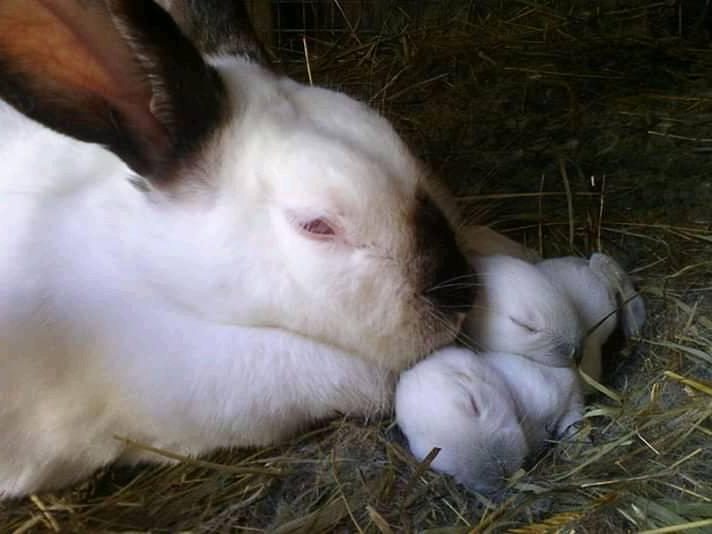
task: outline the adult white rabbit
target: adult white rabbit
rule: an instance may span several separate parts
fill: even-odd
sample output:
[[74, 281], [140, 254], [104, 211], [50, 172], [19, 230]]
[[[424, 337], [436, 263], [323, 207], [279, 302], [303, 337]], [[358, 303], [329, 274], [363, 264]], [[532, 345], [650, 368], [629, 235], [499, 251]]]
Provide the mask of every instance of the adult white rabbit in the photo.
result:
[[[0, 497], [16, 496], [67, 484], [118, 458], [163, 460], [128, 449], [115, 435], [194, 456], [222, 446], [260, 445], [273, 442], [320, 418], [338, 413], [373, 414], [391, 403], [392, 373], [453, 339], [473, 298], [471, 287], [448, 284], [472, 271], [457, 245], [450, 221], [426, 181], [426, 174], [386, 120], [365, 106], [337, 92], [305, 86], [276, 75], [251, 59], [257, 49], [247, 35], [221, 46], [231, 33], [192, 43], [166, 12], [151, 1], [107, 0], [5, 0], [0, 3], [0, 96], [10, 104], [0, 108], [0, 335]], [[232, 12], [211, 1], [215, 19]]]

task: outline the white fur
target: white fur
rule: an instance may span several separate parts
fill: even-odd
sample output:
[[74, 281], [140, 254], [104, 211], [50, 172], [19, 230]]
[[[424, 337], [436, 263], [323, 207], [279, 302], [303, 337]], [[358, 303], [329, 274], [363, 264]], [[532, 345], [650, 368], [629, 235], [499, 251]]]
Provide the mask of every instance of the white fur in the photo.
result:
[[[476, 259], [481, 285], [474, 308], [467, 318], [464, 330], [469, 342], [485, 352], [475, 353], [462, 349], [445, 349], [421, 362], [401, 377], [396, 394], [397, 419], [415, 456], [422, 459], [434, 445], [443, 449], [432, 464], [434, 468], [453, 475], [458, 480], [482, 492], [497, 489], [503, 478], [519, 468], [527, 454], [536, 452], [550, 439], [561, 438], [583, 416], [583, 396], [574, 357], [583, 339], [583, 331], [577, 312], [566, 296], [533, 265], [520, 259], [503, 255]], [[482, 409], [472, 410], [469, 398]]]
[[520, 259], [504, 256], [492, 256], [477, 260], [483, 287], [466, 324], [465, 331], [478, 347], [501, 354], [483, 356], [490, 366], [498, 370], [509, 386], [516, 401], [520, 418], [531, 449], [538, 450], [548, 438], [561, 438], [569, 426], [580, 420], [583, 414], [583, 395], [575, 359], [582, 349], [585, 331], [578, 311], [556, 280], [547, 278], [538, 267]]
[[536, 266], [520, 259], [506, 256], [491, 256], [473, 259], [480, 279], [477, 298], [472, 310], [466, 320], [464, 331], [471, 339], [477, 349], [526, 355], [545, 365], [569, 366], [582, 340], [584, 331], [575, 308], [562, 290], [539, 271]]
[[[627, 337], [639, 332], [645, 320], [645, 306], [628, 276], [616, 261], [603, 254], [594, 254], [590, 260], [568, 257], [551, 259], [532, 265], [521, 257], [495, 256], [479, 258], [470, 254], [481, 278], [480, 295], [466, 321], [464, 331], [470, 343], [486, 351], [479, 353], [453, 348], [443, 349], [402, 374], [396, 390], [396, 418], [414, 455], [421, 461], [435, 446], [442, 449], [431, 465], [434, 469], [450, 474], [468, 487], [489, 493], [497, 490], [505, 478], [519, 468], [526, 456], [539, 450], [548, 440], [566, 438], [583, 415], [583, 389], [573, 358], [576, 351], [583, 350], [582, 370], [599, 380], [601, 347], [620, 321]], [[511, 244], [498, 238], [495, 233], [486, 230], [481, 233], [488, 241], [479, 248], [494, 251], [513, 250]], [[622, 312], [618, 310], [617, 299], [623, 302]]]
[[[415, 256], [410, 216], [406, 210], [423, 178], [418, 164], [385, 120], [363, 105], [335, 92], [303, 86], [235, 58], [214, 60], [236, 104], [236, 115], [212, 142], [193, 172], [194, 189], [179, 202], [158, 192], [142, 193], [128, 183], [129, 171], [122, 162], [101, 148], [73, 141], [27, 120], [0, 104], [0, 226], [0, 417], [0, 496], [13, 496], [65, 485], [118, 458], [129, 453], [116, 435], [195, 456], [220, 446], [269, 444], [315, 420], [338, 411], [368, 416], [389, 406], [392, 372], [453, 339], [455, 327], [435, 323], [414, 290], [408, 272]], [[327, 217], [340, 227], [341, 237], [333, 242], [312, 241], [297, 232], [294, 218]]]
[[[397, 422], [408, 440], [410, 450], [418, 460], [423, 460], [435, 446], [441, 449], [431, 464], [434, 469], [454, 476], [456, 480], [474, 490], [489, 493], [499, 488], [506, 478], [518, 469], [529, 452], [528, 443], [518, 418], [517, 410], [509, 386], [499, 373], [489, 365], [485, 355], [475, 354], [465, 349], [450, 347], [436, 352], [401, 375], [396, 391], [395, 404]], [[494, 359], [500, 354], [491, 353]]]
[[[582, 349], [581, 370], [596, 381], [600, 381], [602, 372], [601, 361], [601, 348], [619, 324], [626, 338], [638, 335], [646, 319], [645, 303], [636, 290], [632, 281], [622, 267], [610, 256], [600, 253], [594, 253], [589, 260], [571, 256], [542, 260], [536, 252], [485, 226], [471, 226], [459, 236], [463, 249], [475, 265], [479, 256], [511, 256], [534, 264], [560, 292], [566, 295], [576, 309], [586, 334]], [[470, 330], [474, 329], [475, 317], [471, 314]], [[506, 299], [503, 294], [498, 295]]]
[[[585, 373], [596, 381], [601, 380], [601, 348], [616, 328], [617, 324], [621, 324], [627, 337], [638, 333], [645, 321], [646, 310], [643, 300], [637, 293], [630, 279], [617, 262], [607, 255], [597, 253], [592, 255], [590, 260], [574, 257], [548, 259], [537, 264], [537, 268], [562, 289], [577, 309], [587, 333], [583, 348], [583, 355], [580, 366]], [[617, 295], [621, 301], [623, 313], [618, 311]]]

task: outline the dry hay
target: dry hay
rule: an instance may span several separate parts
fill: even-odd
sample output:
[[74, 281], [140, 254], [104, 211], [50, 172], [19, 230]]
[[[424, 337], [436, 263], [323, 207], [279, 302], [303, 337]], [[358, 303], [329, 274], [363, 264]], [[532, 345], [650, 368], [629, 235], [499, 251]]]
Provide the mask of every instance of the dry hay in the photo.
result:
[[[309, 68], [316, 83], [336, 86], [367, 100], [387, 114], [477, 216], [487, 207], [487, 219], [549, 255], [606, 251], [634, 270], [648, 303], [650, 319], [641, 338], [612, 353], [606, 385], [590, 402], [584, 432], [593, 439], [554, 448], [512, 480], [504, 501], [493, 504], [413, 462], [392, 422], [333, 421], [282, 446], [258, 451], [223, 452], [205, 461], [186, 460], [174, 466], [108, 470], [73, 490], [0, 505], [0, 532], [155, 531], [393, 532], [414, 530], [443, 533], [476, 532], [712, 532], [712, 259], [712, 18], [709, 1], [564, 1], [527, 0], [470, 2], [452, 0], [417, 4], [417, 9], [390, 9], [377, 33], [354, 31], [331, 43], [310, 43]], [[305, 64], [287, 66], [296, 77], [306, 78]]]

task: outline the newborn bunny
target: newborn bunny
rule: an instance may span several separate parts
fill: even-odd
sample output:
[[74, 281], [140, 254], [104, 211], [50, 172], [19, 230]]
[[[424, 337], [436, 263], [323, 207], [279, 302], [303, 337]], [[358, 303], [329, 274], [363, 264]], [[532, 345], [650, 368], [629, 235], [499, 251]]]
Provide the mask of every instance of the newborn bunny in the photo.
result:
[[537, 268], [562, 290], [576, 307], [586, 332], [580, 368], [589, 376], [598, 382], [601, 378], [601, 348], [619, 324], [626, 338], [638, 335], [645, 321], [646, 313], [644, 302], [635, 289], [631, 279], [614, 259], [604, 254], [594, 253], [589, 260], [576, 257], [568, 257], [548, 259], [537, 264]]
[[[441, 449], [431, 464], [432, 469], [452, 475], [459, 482], [471, 489], [488, 495], [500, 488], [505, 479], [516, 471], [529, 453], [528, 442], [519, 420], [518, 410], [507, 382], [481, 355], [462, 348], [447, 347], [433, 354], [400, 375], [395, 400], [396, 421], [407, 438], [410, 450], [418, 460], [424, 459], [435, 446]], [[492, 352], [492, 358], [501, 356]]]
[[[165, 1], [184, 30], [153, 1], [105, 0], [7, 0], [0, 3], [0, 99], [0, 187], [0, 325], [0, 498], [64, 486], [117, 459], [166, 461], [160, 457], [128, 448], [116, 436], [194, 456], [220, 447], [262, 445], [275, 442], [316, 420], [341, 412], [368, 416], [390, 406], [394, 373], [453, 339], [473, 298], [473, 288], [447, 283], [472, 273], [455, 240], [452, 215], [434, 193], [425, 171], [384, 117], [341, 93], [299, 84], [253, 61], [259, 49], [243, 24], [224, 20], [245, 10], [224, 9], [226, 3]], [[201, 24], [221, 30], [201, 36]]]
[[459, 235], [461, 246], [473, 263], [478, 256], [505, 255], [515, 257], [535, 264], [573, 303], [583, 323], [586, 334], [579, 368], [596, 381], [601, 380], [601, 348], [615, 330], [616, 326], [620, 326], [626, 338], [638, 335], [645, 321], [646, 313], [644, 302], [636, 290], [630, 278], [618, 263], [611, 257], [601, 253], [594, 253], [589, 260], [572, 256], [542, 260], [536, 252], [485, 226], [472, 226]]
[[[585, 332], [577, 311], [565, 294], [534, 265], [519, 259], [505, 256], [491, 256], [476, 260], [483, 286], [472, 310], [466, 320], [464, 331], [478, 348], [487, 351], [482, 357], [506, 379], [519, 408], [520, 418], [533, 452], [541, 447], [547, 439], [563, 437], [570, 426], [581, 419], [583, 411], [583, 399], [576, 363], [580, 354]], [[490, 355], [491, 351], [505, 354]]]
[[583, 417], [583, 397], [575, 362], [583, 337], [583, 330], [576, 311], [566, 296], [533, 265], [520, 259], [504, 256], [477, 258], [476, 263], [482, 284], [473, 309], [468, 315], [464, 328], [468, 340], [484, 352], [475, 353], [462, 349], [445, 349], [419, 363], [402, 375], [396, 391], [396, 417], [415, 457], [421, 459], [434, 447], [443, 448], [432, 464], [437, 469], [453, 475], [469, 487], [488, 492], [496, 489], [503, 479], [521, 466], [526, 456], [539, 450], [549, 439], [564, 437], [571, 426]]

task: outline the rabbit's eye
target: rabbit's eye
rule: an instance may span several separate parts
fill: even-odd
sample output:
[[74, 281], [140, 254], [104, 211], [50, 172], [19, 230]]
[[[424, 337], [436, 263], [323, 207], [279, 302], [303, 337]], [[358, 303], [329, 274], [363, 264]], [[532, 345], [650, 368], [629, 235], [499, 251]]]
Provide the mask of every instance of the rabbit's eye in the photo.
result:
[[324, 219], [319, 218], [306, 221], [301, 223], [301, 228], [306, 232], [315, 236], [321, 236], [323, 237], [334, 236], [336, 232], [332, 226]]
[[321, 214], [317, 214], [308, 211], [292, 210], [287, 210], [285, 214], [292, 227], [299, 232], [302, 236], [315, 240], [327, 241], [343, 237], [343, 233], [341, 227], [331, 219]]
[[474, 415], [479, 417], [480, 415], [480, 410], [476, 401], [474, 397], [470, 394], [471, 395], [468, 395], [470, 403], [470, 407]]
[[538, 331], [537, 329], [530, 325], [517, 319], [514, 317], [510, 316], [509, 318], [514, 324], [530, 333], [537, 333]]

